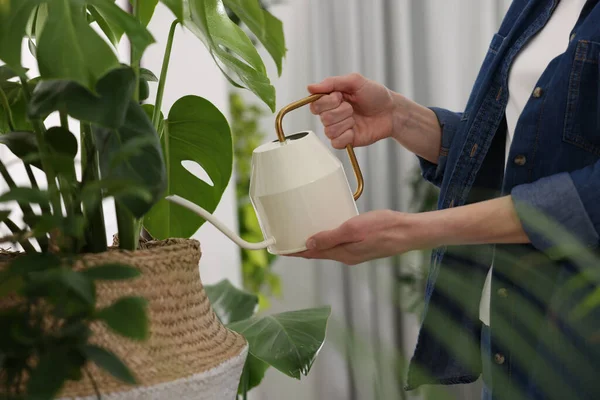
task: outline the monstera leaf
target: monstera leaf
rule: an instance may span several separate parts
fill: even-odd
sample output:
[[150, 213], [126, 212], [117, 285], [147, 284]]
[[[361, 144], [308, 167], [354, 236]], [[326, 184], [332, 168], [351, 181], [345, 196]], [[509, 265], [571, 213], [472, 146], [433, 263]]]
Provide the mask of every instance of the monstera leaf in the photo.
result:
[[22, 40], [25, 35], [29, 17], [41, 0], [3, 0], [0, 4], [0, 60], [2, 60], [16, 72], [20, 74], [26, 71], [21, 65]]
[[287, 312], [263, 317], [254, 317], [250, 319], [229, 324], [229, 328], [243, 335], [249, 343], [251, 355], [277, 369], [288, 376], [298, 379], [303, 375], [308, 374], [324, 342], [327, 324], [331, 311], [330, 307], [311, 309]]
[[238, 289], [231, 284], [228, 280], [223, 280], [215, 285], [205, 286], [206, 293], [215, 312], [223, 324], [228, 324], [249, 318], [253, 316], [258, 304], [258, 297], [254, 295]]
[[247, 88], [254, 93], [274, 111], [275, 107], [275, 90], [267, 76], [264, 64], [258, 52], [249, 37], [228, 16], [222, 0], [188, 0], [189, 11], [185, 19], [185, 26], [201, 39], [227, 78], [234, 85]]
[[281, 76], [283, 60], [286, 54], [286, 48], [282, 22], [276, 18], [266, 10], [262, 8], [258, 0], [224, 0], [224, 4], [246, 25], [263, 45], [272, 57], [277, 67], [278, 73]]
[[[21, 66], [21, 43], [24, 36], [35, 34], [37, 42], [35, 48], [40, 74], [43, 79], [72, 80], [93, 91], [97, 81], [112, 69], [119, 66], [118, 58], [111, 48], [89, 24], [84, 5], [90, 6], [102, 29], [110, 29], [109, 39], [114, 42], [124, 33], [128, 36], [137, 56], [141, 57], [144, 50], [155, 41], [145, 27], [134, 17], [109, 0], [3, 0], [0, 10], [0, 59], [19, 73], [25, 72]], [[43, 29], [39, 23], [33, 28], [32, 18], [41, 8], [36, 7], [41, 4], [48, 5], [43, 20]], [[42, 19], [37, 14], [36, 19]]]
[[291, 377], [300, 379], [301, 374], [307, 375], [324, 342], [327, 324], [331, 311], [329, 307], [288, 312], [262, 317], [252, 317], [256, 309], [258, 300], [256, 296], [236, 288], [226, 279], [214, 285], [205, 287], [207, 295], [219, 319], [231, 329], [243, 335], [249, 343], [250, 349], [246, 360], [239, 387], [239, 393], [243, 394], [260, 384], [268, 368], [272, 366]]
[[[202, 207], [211, 212], [215, 210], [231, 177], [233, 161], [233, 147], [230, 129], [226, 119], [218, 109], [207, 100], [197, 96], [185, 96], [177, 101], [171, 108], [167, 120], [163, 122], [162, 142], [167, 168], [168, 183], [166, 195], [178, 195]], [[185, 208], [162, 199], [144, 219], [144, 225], [153, 237], [163, 239], [171, 237], [189, 237], [195, 233], [205, 221], [194, 213]], [[184, 167], [184, 162], [197, 164], [202, 167], [212, 182], [199, 179]]]

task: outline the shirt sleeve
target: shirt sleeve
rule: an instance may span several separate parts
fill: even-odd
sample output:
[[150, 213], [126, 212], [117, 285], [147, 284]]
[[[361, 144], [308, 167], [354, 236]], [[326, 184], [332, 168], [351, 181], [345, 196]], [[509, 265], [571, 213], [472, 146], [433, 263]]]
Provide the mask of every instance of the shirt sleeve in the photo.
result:
[[600, 238], [600, 160], [594, 164], [579, 170], [557, 174], [539, 180], [532, 183], [516, 186], [511, 193], [515, 203], [518, 215], [529, 238], [534, 246], [543, 252], [557, 244], [539, 228], [528, 211], [530, 207], [541, 213], [546, 217], [559, 224], [574, 236], [581, 243], [590, 248], [598, 247]]
[[441, 186], [445, 171], [448, 153], [462, 117], [462, 113], [456, 113], [445, 109], [433, 107], [435, 108], [430, 108], [435, 114], [442, 129], [442, 141], [440, 153], [437, 164], [431, 162], [417, 155], [422, 175], [426, 180], [438, 187]]

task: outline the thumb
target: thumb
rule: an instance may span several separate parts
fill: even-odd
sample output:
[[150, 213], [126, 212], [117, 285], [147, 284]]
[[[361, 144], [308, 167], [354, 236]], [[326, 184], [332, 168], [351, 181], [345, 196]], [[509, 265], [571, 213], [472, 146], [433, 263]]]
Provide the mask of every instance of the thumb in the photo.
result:
[[355, 73], [347, 75], [330, 77], [317, 84], [312, 84], [308, 86], [308, 91], [312, 94], [337, 92], [354, 93], [358, 91], [364, 84], [366, 80], [362, 75]]

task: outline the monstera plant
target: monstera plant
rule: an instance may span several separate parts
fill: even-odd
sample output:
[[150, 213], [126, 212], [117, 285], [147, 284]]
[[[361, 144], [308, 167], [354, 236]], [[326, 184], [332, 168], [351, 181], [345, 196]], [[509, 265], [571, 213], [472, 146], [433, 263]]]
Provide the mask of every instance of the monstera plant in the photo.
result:
[[[232, 137], [227, 119], [211, 102], [192, 93], [179, 99], [163, 114], [162, 103], [176, 28], [182, 26], [200, 39], [231, 85], [249, 90], [275, 112], [275, 92], [255, 44], [263, 44], [281, 73], [286, 52], [282, 23], [261, 6], [258, 0], [161, 0], [173, 15], [161, 71], [157, 74], [142, 67], [144, 52], [155, 40], [147, 28], [159, 0], [131, 0], [127, 11], [110, 0], [0, 0], [0, 121], [0, 140], [16, 157], [16, 161], [0, 160], [0, 174], [9, 189], [0, 196], [0, 221], [11, 233], [0, 239], [3, 245], [18, 244], [17, 251], [0, 250], [0, 399], [53, 399], [65, 383], [90, 375], [88, 365], [92, 363], [125, 383], [136, 384], [136, 376], [110, 348], [92, 344], [91, 322], [100, 321], [117, 334], [133, 341], [145, 341], [151, 333], [147, 300], [139, 296], [124, 296], [109, 305], [98, 306], [98, 285], [127, 284], [144, 272], [116, 262], [87, 268], [76, 267], [89, 255], [102, 255], [118, 249], [134, 258], [148, 242], [190, 237], [206, 222], [193, 213], [164, 200], [167, 195], [180, 195], [214, 212], [231, 177], [233, 160]], [[237, 290], [227, 280], [205, 289], [221, 322], [248, 339], [249, 351], [239, 389], [242, 396], [259, 383], [269, 365], [295, 378], [308, 373], [323, 343], [330, 308], [297, 311], [264, 317], [254, 316], [258, 299], [252, 295]], [[106, 242], [105, 203], [114, 202], [118, 228], [113, 247]], [[184, 166], [185, 162], [197, 163], [207, 172], [210, 183], [195, 177]], [[33, 74], [23, 62], [23, 43], [34, 58], [39, 76]], [[12, 166], [25, 169], [29, 184], [17, 184], [11, 173]], [[125, 36], [130, 43], [130, 55], [119, 54], [117, 46]], [[157, 84], [156, 98], [149, 99], [149, 84]]]

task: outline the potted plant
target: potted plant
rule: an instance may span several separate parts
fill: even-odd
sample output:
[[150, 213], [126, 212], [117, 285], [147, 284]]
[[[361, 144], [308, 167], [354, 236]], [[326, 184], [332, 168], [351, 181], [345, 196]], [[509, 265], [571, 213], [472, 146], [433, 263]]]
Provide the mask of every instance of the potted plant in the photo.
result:
[[[260, 381], [269, 365], [296, 378], [308, 372], [324, 340], [329, 308], [306, 310], [261, 318], [253, 316], [257, 298], [233, 288], [228, 282], [204, 289], [199, 274], [200, 244], [188, 238], [205, 222], [190, 212], [163, 200], [167, 195], [178, 194], [214, 212], [230, 179], [233, 159], [231, 132], [227, 120], [210, 101], [193, 95], [184, 96], [163, 116], [161, 106], [176, 27], [180, 24], [200, 38], [231, 83], [249, 89], [274, 111], [275, 93], [252, 39], [231, 20], [224, 8], [240, 19], [271, 54], [280, 73], [286, 48], [281, 23], [254, 0], [161, 0], [174, 14], [160, 77], [140, 67], [141, 57], [154, 39], [146, 28], [158, 1], [133, 0], [130, 13], [120, 8], [111, 0], [0, 0], [0, 103], [0, 141], [16, 155], [28, 174], [29, 186], [16, 185], [6, 164], [0, 160], [0, 174], [10, 189], [0, 196], [0, 221], [12, 232], [0, 242], [19, 244], [22, 251], [2, 251], [0, 265], [0, 399], [100, 398], [103, 394], [119, 394], [125, 398], [173, 398], [227, 398], [239, 391], [242, 396]], [[114, 201], [118, 225], [115, 244], [107, 245], [103, 206], [108, 201]], [[29, 76], [20, 59], [23, 38], [36, 60], [40, 76]], [[212, 185], [195, 178], [181, 166], [187, 159], [202, 165], [212, 181]], [[120, 63], [115, 46], [125, 34], [131, 45], [130, 63]], [[157, 99], [146, 105], [149, 82], [158, 81]], [[24, 224], [14, 222], [12, 203], [21, 209]], [[105, 37], [89, 25], [96, 22]], [[52, 115], [59, 115], [59, 123], [52, 124]]]

